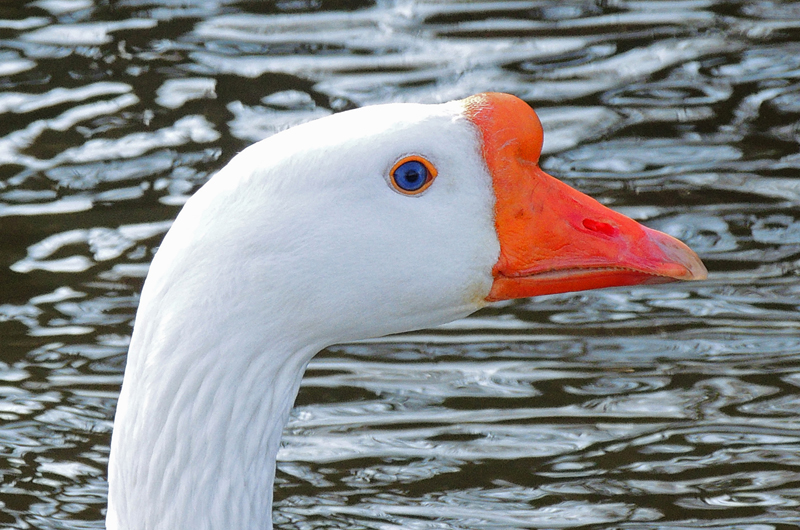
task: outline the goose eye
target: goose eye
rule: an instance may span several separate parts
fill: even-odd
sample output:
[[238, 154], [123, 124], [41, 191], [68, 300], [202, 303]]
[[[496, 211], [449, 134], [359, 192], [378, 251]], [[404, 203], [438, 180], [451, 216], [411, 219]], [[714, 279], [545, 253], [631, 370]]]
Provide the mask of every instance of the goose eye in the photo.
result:
[[409, 195], [419, 194], [429, 187], [436, 175], [436, 171], [433, 165], [422, 157], [414, 156], [403, 158], [394, 165], [390, 174], [391, 182], [395, 189], [401, 193]]

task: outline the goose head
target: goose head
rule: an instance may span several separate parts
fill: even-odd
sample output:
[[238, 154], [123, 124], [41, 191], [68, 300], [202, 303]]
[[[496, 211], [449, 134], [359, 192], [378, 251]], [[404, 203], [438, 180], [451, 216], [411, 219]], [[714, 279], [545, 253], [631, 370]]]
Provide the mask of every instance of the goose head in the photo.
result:
[[391, 104], [348, 111], [292, 128], [244, 149], [186, 203], [155, 257], [143, 289], [116, 416], [109, 467], [109, 528], [270, 528], [271, 492], [279, 438], [308, 360], [326, 345], [433, 326], [464, 316], [493, 301], [577, 290], [705, 278], [706, 270], [696, 254], [676, 239], [638, 224], [544, 173], [538, 165], [543, 134], [537, 115], [523, 101], [505, 94], [480, 94], [463, 100], [437, 105]]

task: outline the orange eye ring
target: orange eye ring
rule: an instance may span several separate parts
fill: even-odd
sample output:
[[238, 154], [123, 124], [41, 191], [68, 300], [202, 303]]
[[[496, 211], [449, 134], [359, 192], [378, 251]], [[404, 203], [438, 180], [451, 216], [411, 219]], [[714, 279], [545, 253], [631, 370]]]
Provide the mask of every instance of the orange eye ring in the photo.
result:
[[405, 195], [417, 195], [425, 191], [432, 183], [437, 175], [437, 171], [434, 165], [426, 159], [417, 155], [412, 155], [401, 158], [392, 167], [389, 174], [389, 179], [394, 189], [398, 192]]

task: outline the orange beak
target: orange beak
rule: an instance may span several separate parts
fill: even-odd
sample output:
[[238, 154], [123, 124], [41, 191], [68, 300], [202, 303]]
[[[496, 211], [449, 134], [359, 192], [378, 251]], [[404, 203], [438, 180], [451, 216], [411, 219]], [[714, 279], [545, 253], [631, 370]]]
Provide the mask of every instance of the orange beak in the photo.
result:
[[496, 198], [495, 223], [500, 246], [500, 256], [493, 269], [494, 281], [487, 300], [491, 301], [616, 286], [663, 283], [680, 280], [705, 279], [707, 274], [706, 268], [694, 252], [675, 238], [643, 226], [629, 218], [611, 210], [542, 171], [538, 165], [543, 135], [538, 116], [522, 101], [506, 94], [480, 94], [464, 100], [467, 117], [478, 126], [482, 137], [484, 154], [492, 179]]

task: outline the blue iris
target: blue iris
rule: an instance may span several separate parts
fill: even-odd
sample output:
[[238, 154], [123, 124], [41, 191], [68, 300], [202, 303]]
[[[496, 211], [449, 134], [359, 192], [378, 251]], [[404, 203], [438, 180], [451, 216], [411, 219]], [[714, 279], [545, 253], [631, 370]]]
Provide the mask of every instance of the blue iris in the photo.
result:
[[428, 168], [422, 163], [415, 160], [411, 160], [402, 164], [396, 168], [393, 174], [393, 178], [396, 185], [404, 191], [413, 192], [422, 188], [428, 182]]

